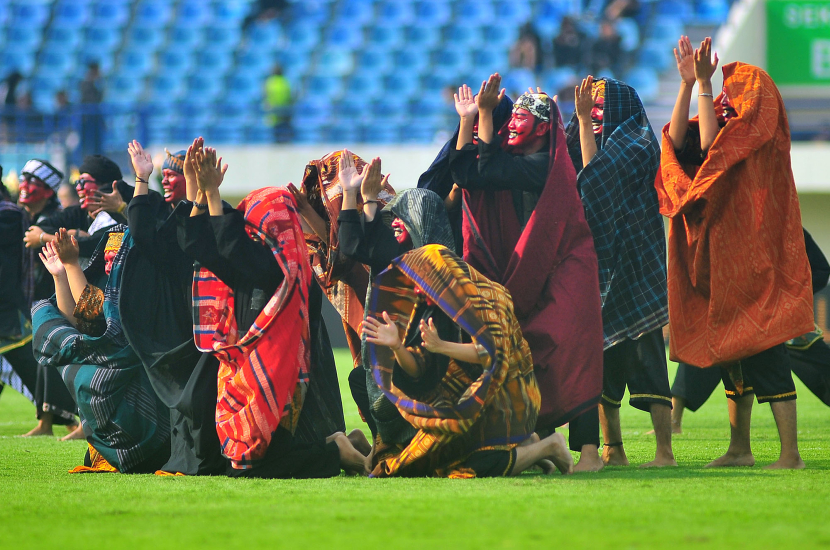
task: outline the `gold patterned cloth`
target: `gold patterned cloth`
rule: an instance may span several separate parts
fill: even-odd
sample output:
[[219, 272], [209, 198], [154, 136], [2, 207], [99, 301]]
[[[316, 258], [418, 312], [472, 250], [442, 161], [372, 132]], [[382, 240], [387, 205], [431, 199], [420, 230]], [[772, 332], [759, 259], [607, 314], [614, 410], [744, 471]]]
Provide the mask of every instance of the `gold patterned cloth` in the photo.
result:
[[[541, 400], [533, 368], [531, 353], [515, 315], [510, 295], [504, 287], [487, 279], [445, 247], [438, 245], [428, 245], [401, 256], [385, 271], [378, 276], [372, 288], [368, 314], [377, 318], [384, 310], [397, 323], [402, 336], [409, 333], [420, 317], [415, 314], [420, 298], [415, 289], [420, 290], [472, 339], [479, 353], [478, 363], [467, 363], [450, 359], [446, 372], [436, 386], [407, 395], [396, 383], [395, 354], [388, 348], [371, 344], [368, 348], [374, 379], [405, 419], [418, 429], [417, 434], [400, 453], [379, 462], [373, 472], [373, 476], [429, 476], [466, 477], [463, 461], [473, 452], [484, 450], [508, 450], [530, 437], [534, 431]], [[419, 346], [408, 348], [427, 369], [437, 357]]]

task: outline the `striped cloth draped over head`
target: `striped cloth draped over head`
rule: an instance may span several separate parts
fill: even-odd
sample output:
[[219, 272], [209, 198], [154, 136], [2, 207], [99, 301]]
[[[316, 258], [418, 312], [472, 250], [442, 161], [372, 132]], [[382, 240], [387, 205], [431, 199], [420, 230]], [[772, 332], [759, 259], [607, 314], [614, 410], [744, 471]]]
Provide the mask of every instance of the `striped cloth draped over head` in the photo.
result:
[[247, 469], [264, 456], [274, 431], [281, 425], [293, 432], [301, 409], [310, 364], [310, 348], [308, 294], [312, 276], [295, 202], [287, 189], [271, 187], [256, 190], [243, 199], [238, 208], [244, 215], [248, 235], [271, 249], [284, 275], [284, 279], [246, 334], [238, 334], [233, 290], [205, 268], [196, 270], [193, 289], [195, 339], [198, 349], [215, 353], [220, 361], [216, 417], [217, 429], [224, 454], [231, 459], [233, 468]]
[[577, 181], [587, 221], [592, 233], [598, 261], [605, 350], [627, 338], [633, 339], [667, 324], [668, 316], [666, 249], [664, 227], [654, 184], [660, 161], [660, 147], [636, 90], [621, 82], [610, 78], [596, 81], [604, 86], [604, 110], [601, 135], [596, 156], [583, 168], [578, 120], [575, 113], [566, 130], [569, 154], [578, 172]]
[[[129, 344], [122, 327], [118, 308], [125, 261], [134, 243], [127, 226], [117, 225], [111, 230], [124, 232], [122, 244], [113, 261], [111, 272], [104, 286], [102, 311], [106, 326], [102, 335], [96, 336], [81, 333], [64, 317], [56, 306], [55, 298], [36, 302], [32, 310], [34, 334], [33, 345], [35, 358], [40, 365], [59, 368], [63, 379], [77, 403], [87, 441], [112, 465], [123, 473], [129, 473], [144, 461], [162, 452], [165, 445], [169, 448], [170, 418], [169, 410], [156, 396], [142, 363]], [[104, 273], [104, 238], [90, 259], [90, 265], [85, 271], [88, 280], [95, 281]]]
[[[485, 449], [509, 449], [530, 437], [534, 430], [541, 400], [533, 369], [531, 354], [514, 313], [510, 296], [505, 288], [487, 279], [442, 245], [428, 245], [401, 256], [375, 280], [369, 303], [369, 314], [377, 318], [385, 310], [402, 330], [415, 320], [416, 288], [421, 289], [448, 316], [473, 338], [479, 352], [480, 362], [474, 365], [451, 359], [445, 375], [438, 386], [424, 396], [410, 397], [397, 387], [393, 376], [395, 361], [393, 352], [388, 348], [372, 344], [368, 346], [375, 380], [402, 415], [418, 432], [400, 454], [379, 463], [373, 473], [378, 476], [401, 475], [449, 475], [451, 467], [474, 451]], [[414, 353], [428, 353], [420, 347]]]

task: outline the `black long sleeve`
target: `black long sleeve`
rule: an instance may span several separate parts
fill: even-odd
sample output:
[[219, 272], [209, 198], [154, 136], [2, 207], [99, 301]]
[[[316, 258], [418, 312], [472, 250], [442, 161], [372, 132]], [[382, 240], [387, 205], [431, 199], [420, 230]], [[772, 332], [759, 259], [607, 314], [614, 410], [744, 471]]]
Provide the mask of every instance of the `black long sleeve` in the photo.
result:
[[171, 213], [171, 209], [159, 194], [151, 191], [151, 194], [134, 196], [126, 212], [130, 233], [137, 246], [148, 252], [152, 251], [153, 260], [166, 261], [181, 250], [176, 239], [175, 229], [164, 231], [162, 223], [164, 218]]
[[[450, 165], [453, 178], [456, 184], [468, 190], [514, 191], [518, 190], [540, 194], [544, 188], [548, 174], [550, 155], [546, 152], [539, 152], [529, 155], [512, 155], [501, 148], [498, 136], [490, 144], [480, 141], [477, 147], [469, 143], [460, 150], [451, 150], [450, 155]], [[478, 152], [477, 163], [474, 156]]]
[[393, 230], [384, 224], [379, 210], [374, 219], [370, 222], [363, 224], [357, 210], [341, 210], [338, 216], [339, 227], [338, 236], [341, 250], [347, 257], [367, 266], [376, 274], [388, 267], [392, 260], [402, 253], [401, 247], [395, 238]]

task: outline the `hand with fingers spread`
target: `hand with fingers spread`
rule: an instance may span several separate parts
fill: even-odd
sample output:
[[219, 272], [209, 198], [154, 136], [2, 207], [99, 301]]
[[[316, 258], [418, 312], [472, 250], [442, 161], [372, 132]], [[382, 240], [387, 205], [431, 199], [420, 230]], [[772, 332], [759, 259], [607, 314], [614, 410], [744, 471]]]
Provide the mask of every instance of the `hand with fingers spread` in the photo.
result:
[[116, 186], [117, 182], [113, 181], [113, 191], [109, 193], [103, 193], [97, 190], [94, 195], [87, 200], [89, 206], [88, 210], [93, 218], [103, 211], [113, 214], [120, 214], [126, 209], [127, 205], [121, 196]]
[[344, 192], [356, 196], [360, 190], [366, 171], [366, 166], [362, 174], [358, 172], [354, 162], [354, 157], [352, 152], [345, 148], [339, 159], [339, 174], [340, 182]]
[[695, 74], [695, 57], [691, 42], [688, 36], [681, 36], [678, 42], [678, 47], [673, 50], [677, 64], [677, 68], [683, 83], [689, 86], [694, 85], [696, 79]]
[[454, 95], [455, 105], [456, 111], [462, 119], [474, 119], [478, 113], [478, 107], [472, 92], [472, 90], [468, 85], [463, 84]]
[[48, 242], [39, 254], [40, 259], [49, 273], [56, 279], [66, 275], [65, 269], [58, 255], [54, 242]]
[[435, 326], [432, 317], [429, 317], [428, 322], [421, 319], [419, 327], [421, 334], [421, 338], [423, 342], [423, 346], [427, 351], [435, 353], [444, 353], [443, 345], [445, 342], [441, 339]]
[[200, 190], [208, 194], [217, 191], [223, 180], [225, 174], [228, 168], [228, 164], [222, 165], [222, 157], [218, 157], [215, 149], [211, 147], [207, 147], [195, 153], [192, 165], [197, 177], [197, 184]]
[[314, 211], [308, 200], [306, 193], [302, 190], [296, 187], [293, 183], [289, 182], [287, 188], [294, 198], [297, 204], [298, 211], [300, 215], [304, 216]]
[[376, 201], [382, 189], [384, 188], [389, 176], [382, 176], [381, 171], [381, 159], [376, 156], [364, 169], [364, 177], [360, 188], [362, 198], [365, 204], [368, 201]]
[[79, 259], [79, 246], [74, 236], [68, 234], [66, 228], [60, 228], [56, 236], [56, 240], [50, 244], [63, 265], [78, 265]]
[[493, 73], [486, 81], [482, 83], [479, 93], [475, 98], [476, 103], [480, 112], [485, 111], [490, 112], [497, 107], [506, 93], [506, 89], [500, 89], [501, 81], [501, 76], [497, 73]]
[[717, 67], [718, 63], [718, 58], [717, 53], [712, 54], [711, 46], [712, 42], [711, 37], [707, 37], [701, 43], [700, 48], [696, 49], [694, 53], [694, 72], [696, 80], [700, 83], [709, 82]]
[[388, 347], [394, 351], [397, 351], [403, 348], [403, 343], [399, 335], [397, 326], [391, 319], [387, 312], [382, 312], [383, 322], [368, 315], [361, 325], [362, 334], [366, 336], [367, 341], [371, 343], [383, 346]]
[[147, 184], [154, 168], [151, 155], [143, 149], [142, 145], [137, 140], [133, 140], [128, 146], [128, 152], [130, 156], [134, 173], [137, 179], [137, 183]]
[[575, 104], [577, 117], [580, 122], [585, 122], [590, 123], [593, 108], [597, 98], [593, 93], [593, 76], [590, 75], [582, 80], [581, 85], [575, 87]]
[[204, 144], [204, 139], [198, 136], [187, 149], [183, 165], [183, 172], [185, 179], [187, 199], [191, 201], [195, 200], [198, 191], [197, 176], [193, 166], [194, 154], [198, 151], [202, 151]]

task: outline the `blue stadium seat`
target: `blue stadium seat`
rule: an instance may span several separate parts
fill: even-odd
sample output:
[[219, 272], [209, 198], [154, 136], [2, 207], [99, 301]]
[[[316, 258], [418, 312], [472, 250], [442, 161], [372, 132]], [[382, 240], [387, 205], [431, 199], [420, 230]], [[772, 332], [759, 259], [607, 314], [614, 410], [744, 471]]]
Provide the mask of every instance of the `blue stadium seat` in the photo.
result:
[[128, 45], [146, 49], [149, 53], [153, 53], [163, 44], [166, 39], [164, 29], [156, 26], [132, 26], [127, 30], [126, 37], [126, 41]]
[[404, 35], [402, 29], [397, 27], [382, 25], [369, 28], [369, 39], [372, 45], [378, 47], [384, 47], [388, 49], [393, 49], [401, 45]]
[[417, 23], [415, 13], [411, 4], [397, 0], [386, 0], [378, 5], [375, 23], [382, 26], [386, 25], [399, 26], [403, 26]]
[[428, 144], [433, 142], [440, 127], [431, 120], [418, 120], [418, 121], [402, 129], [401, 141], [405, 143], [424, 144]]
[[370, 86], [372, 81], [364, 80], [360, 83], [351, 82], [347, 86], [347, 94], [335, 105], [333, 110], [339, 120], [345, 119], [354, 120], [372, 113], [372, 101], [383, 89], [379, 84], [376, 89], [377, 94], [372, 94], [361, 88], [368, 81]]
[[497, 46], [502, 48], [507, 52], [518, 36], [518, 27], [511, 25], [499, 25], [497, 24], [484, 28], [484, 43], [489, 47], [493, 47]]
[[[263, 77], [268, 74], [277, 61], [274, 55], [255, 49], [241, 54], [237, 57], [236, 66], [239, 68], [249, 72], [253, 75], [259, 75]], [[284, 71], [292, 69], [296, 62], [296, 57], [291, 56], [292, 52], [288, 49], [283, 55], [279, 61]]]
[[213, 15], [212, 20], [215, 25], [224, 26], [231, 26], [238, 27], [243, 19], [247, 16], [251, 9], [251, 3], [246, 1], [231, 1], [226, 0], [214, 2], [212, 9]]
[[224, 47], [208, 46], [196, 52], [194, 68], [199, 72], [210, 74], [217, 80], [219, 75], [223, 75], [233, 64], [233, 52]]
[[170, 118], [176, 116], [179, 112], [174, 102], [168, 101], [152, 101], [144, 104], [144, 109], [149, 116], [163, 118]]
[[[692, 21], [694, 17], [694, 9], [691, 0], [663, 0], [656, 3], [656, 13], [659, 15], [667, 15], [675, 17], [683, 21]], [[654, 28], [654, 25], [649, 25], [653, 28]]]
[[651, 68], [659, 72], [663, 71], [671, 67], [675, 62], [673, 53], [671, 48], [661, 41], [656, 41], [649, 39], [644, 42], [639, 53], [639, 64], [644, 67]]
[[490, 48], [473, 51], [472, 61], [475, 72], [483, 77], [494, 72], [502, 72], [507, 70], [509, 66], [507, 49], [501, 48], [494, 48]]
[[725, 0], [699, 0], [695, 9], [695, 23], [700, 24], [720, 25], [725, 22], [729, 14], [730, 4]]
[[7, 3], [3, 2], [4, 3], [0, 3], [0, 27], [4, 27], [9, 19], [10, 17], [10, 11], [9, 7]]
[[468, 69], [470, 64], [468, 51], [459, 49], [448, 45], [447, 48], [436, 53], [433, 60], [435, 72], [442, 71], [446, 73], [451, 73], [453, 72], [460, 73]]
[[231, 144], [242, 143], [245, 139], [245, 127], [236, 123], [221, 117], [208, 127], [205, 137], [210, 143]]
[[362, 27], [350, 25], [340, 25], [334, 24], [330, 30], [326, 35], [326, 42], [329, 46], [334, 47], [352, 49], [356, 49], [362, 46], [364, 39]]
[[130, 6], [126, 4], [107, 2], [96, 4], [93, 14], [93, 20], [91, 24], [100, 28], [121, 28], [128, 20], [130, 16]]
[[[466, 81], [461, 78], [452, 78], [445, 75], [432, 73], [425, 75], [421, 80], [420, 86], [415, 88], [426, 94], [435, 94], [439, 95], [444, 92], [447, 87], [451, 86], [456, 89], [465, 82], [470, 85], [476, 88], [476, 82], [472, 81]], [[409, 94], [413, 96], [414, 94]]]
[[204, 42], [217, 47], [225, 47], [233, 50], [238, 44], [241, 38], [241, 30], [237, 28], [230, 28], [211, 26], [204, 29]]
[[54, 8], [52, 27], [71, 27], [78, 28], [84, 25], [88, 21], [91, 16], [91, 10], [89, 4], [68, 0], [61, 0]]
[[390, 71], [393, 67], [392, 58], [386, 48], [368, 48], [357, 55], [357, 61], [356, 65], [360, 71], [371, 71], [384, 74]]
[[331, 101], [340, 97], [343, 91], [343, 83], [341, 78], [335, 76], [317, 75], [309, 78], [308, 84], [306, 87], [306, 93], [311, 95], [316, 98], [325, 99]]
[[428, 70], [431, 66], [429, 52], [420, 50], [413, 48], [408, 48], [399, 51], [393, 55], [394, 63], [396, 67], [404, 68], [418, 74], [422, 74]]
[[139, 46], [134, 46], [122, 50], [119, 56], [118, 65], [122, 71], [126, 71], [131, 73], [138, 77], [142, 77], [146, 76], [153, 71], [155, 65], [152, 54], [148, 53], [147, 49]]
[[569, 5], [565, 2], [553, 0], [546, 0], [537, 4], [535, 16], [531, 20], [534, 27], [544, 39], [549, 40], [553, 38], [558, 33], [562, 17], [568, 14]]
[[624, 52], [633, 52], [640, 46], [640, 36], [639, 27], [635, 20], [628, 18], [621, 18], [616, 23], [616, 29], [621, 38], [621, 47]]
[[684, 19], [673, 15], [661, 15], [654, 18], [647, 33], [647, 37], [650, 41], [661, 43], [671, 51], [672, 46], [676, 47], [678, 38], [684, 33]]
[[348, 145], [363, 142], [363, 124], [361, 118], [339, 118], [327, 127], [325, 131], [325, 142]]
[[135, 9], [133, 20], [137, 23], [142, 24], [149, 24], [166, 25], [173, 17], [171, 3], [165, 0], [142, 0]]
[[170, 28], [168, 35], [171, 46], [186, 50], [192, 50], [201, 46], [204, 41], [204, 34], [201, 28], [197, 27], [175, 25]]
[[152, 78], [149, 84], [149, 98], [155, 101], [166, 101], [170, 102], [176, 100], [184, 94], [185, 90], [184, 79], [179, 75], [172, 73], [168, 73]]
[[307, 24], [293, 24], [288, 30], [288, 43], [291, 48], [297, 48], [306, 51], [312, 50], [317, 44], [320, 38], [319, 27]]
[[31, 72], [34, 66], [34, 52], [24, 52], [12, 50], [6, 48], [2, 53], [2, 66], [4, 71], [9, 72], [15, 69], [26, 75]]
[[109, 78], [105, 90], [105, 101], [120, 104], [130, 104], [135, 102], [139, 99], [143, 91], [143, 87], [140, 79], [131, 74], [121, 74]]
[[403, 68], [399, 68], [398, 70], [384, 78], [384, 86], [388, 94], [404, 99], [413, 97], [418, 93], [421, 88], [421, 78], [417, 75]]
[[160, 52], [157, 58], [158, 69], [157, 70], [158, 74], [175, 76], [179, 78], [183, 76], [190, 70], [193, 65], [193, 61], [192, 56], [172, 46], [173, 49], [169, 49], [165, 51]]
[[30, 87], [34, 94], [35, 90], [48, 96], [53, 96], [59, 90], [63, 89], [65, 85], [65, 79], [61, 76], [57, 76], [48, 71], [43, 71], [34, 76], [32, 79]]
[[254, 77], [242, 71], [237, 71], [227, 77], [226, 82], [227, 97], [231, 97], [239, 101], [247, 101], [258, 100], [262, 95], [262, 79]]
[[337, 15], [337, 19], [351, 21], [356, 24], [364, 24], [368, 23], [374, 19], [374, 5], [372, 1], [368, 0], [344, 0], [338, 4]]
[[175, 20], [176, 26], [189, 27], [195, 27], [200, 28], [213, 21], [213, 13], [208, 4], [202, 0], [186, 0], [180, 4], [176, 13]]
[[59, 47], [51, 47], [41, 52], [38, 59], [38, 66], [39, 70], [53, 74], [57, 76], [62, 76], [75, 70], [75, 59], [71, 50], [63, 49]]
[[82, 48], [78, 56], [79, 78], [86, 69], [85, 68], [88, 64], [93, 62], [98, 63], [102, 73], [109, 74], [112, 70], [114, 59], [111, 51], [103, 50], [95, 44], [86, 43]]
[[99, 52], [103, 56], [107, 55], [118, 47], [122, 40], [122, 34], [118, 28], [101, 27], [94, 25], [87, 28], [85, 32], [85, 49], [93, 49]]
[[510, 1], [500, 1], [495, 6], [495, 17], [496, 23], [504, 26], [508, 26], [512, 25], [516, 27], [532, 19], [532, 13], [529, 3]]
[[424, 97], [413, 102], [410, 107], [410, 112], [416, 119], [442, 117], [450, 114], [455, 115], [454, 105], [452, 105], [440, 95], [434, 94], [425, 94]]
[[524, 68], [512, 68], [503, 75], [502, 87], [506, 89], [509, 96], [514, 97], [526, 91], [529, 86], [535, 86], [537, 82], [536, 76], [530, 69]]
[[417, 19], [416, 25], [426, 27], [440, 27], [450, 22], [452, 18], [451, 4], [443, 0], [423, 0], [417, 5], [415, 15]]
[[42, 28], [47, 22], [50, 16], [50, 5], [44, 3], [26, 2], [12, 4], [12, 25], [27, 28]]
[[627, 84], [635, 89], [643, 102], [650, 102], [656, 100], [659, 95], [659, 79], [657, 73], [652, 69], [645, 67], [635, 67], [626, 74], [625, 81]]
[[354, 62], [353, 55], [348, 51], [340, 49], [329, 49], [322, 52], [319, 57], [315, 69], [315, 74], [326, 75], [342, 76], [350, 73], [354, 68]]
[[458, 2], [456, 9], [456, 20], [468, 25], [484, 25], [492, 23], [495, 17], [495, 13], [492, 4], [483, 0], [469, 1]]
[[482, 35], [481, 28], [476, 26], [462, 25], [457, 25], [446, 28], [445, 32], [445, 47], [452, 48], [463, 48], [467, 49], [478, 48], [482, 46]]
[[329, 6], [325, 3], [318, 0], [304, 0], [300, 2], [291, 3], [290, 10], [290, 19], [297, 21], [305, 21], [320, 24], [324, 23], [329, 17], [330, 13]]
[[40, 45], [42, 37], [42, 33], [38, 32], [34, 32], [29, 28], [21, 26], [11, 26], [7, 31], [6, 38], [9, 44], [13, 44], [18, 49], [25, 51], [36, 51]]
[[364, 128], [364, 139], [366, 143], [385, 144], [398, 144], [401, 140], [401, 126], [390, 122], [384, 119], [380, 119], [373, 123], [366, 124]]
[[438, 45], [442, 40], [441, 29], [439, 26], [432, 26], [424, 25], [420, 23], [409, 27], [406, 32], [406, 43], [407, 47], [423, 51], [432, 49]]
[[[352, 76], [348, 81], [345, 88], [345, 97], [350, 98], [357, 103], [367, 104], [367, 100], [371, 100], [381, 96], [384, 91], [384, 87], [382, 79], [370, 74], [365, 74], [360, 76]], [[353, 104], [350, 109], [354, 107]]]
[[545, 72], [541, 78], [541, 85], [544, 91], [551, 95], [555, 95], [563, 88], [575, 83], [578, 77], [574, 69], [570, 67], [560, 67]]

